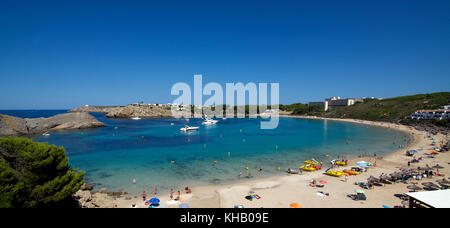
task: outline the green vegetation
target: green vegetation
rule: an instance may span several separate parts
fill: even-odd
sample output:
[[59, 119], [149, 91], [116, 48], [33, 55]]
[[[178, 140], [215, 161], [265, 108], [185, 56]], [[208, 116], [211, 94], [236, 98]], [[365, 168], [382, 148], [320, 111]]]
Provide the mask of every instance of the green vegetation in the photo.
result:
[[355, 105], [351, 106], [337, 108], [326, 111], [321, 111], [312, 109], [305, 111], [306, 110], [303, 104], [294, 104], [280, 107], [281, 110], [291, 111], [295, 114], [311, 115], [334, 118], [351, 118], [376, 121], [382, 121], [397, 122], [410, 115], [417, 110], [422, 109], [436, 109], [441, 107], [450, 103], [450, 92], [441, 92], [439, 93], [425, 94], [397, 97], [380, 100], [372, 100], [362, 103], [356, 103]]
[[51, 207], [66, 206], [73, 203], [72, 195], [78, 190], [83, 183], [83, 177], [84, 173], [76, 170], [71, 170], [63, 147], [34, 142], [32, 140], [18, 137], [6, 137], [0, 139], [0, 208], [19, 208], [42, 207]]

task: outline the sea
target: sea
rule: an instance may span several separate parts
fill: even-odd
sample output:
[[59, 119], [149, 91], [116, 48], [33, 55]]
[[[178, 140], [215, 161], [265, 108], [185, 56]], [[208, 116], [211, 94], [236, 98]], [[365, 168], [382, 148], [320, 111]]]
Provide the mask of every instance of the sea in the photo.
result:
[[[91, 113], [96, 119], [107, 124], [106, 127], [76, 130], [51, 131], [49, 136], [39, 135], [26, 136], [36, 141], [64, 147], [71, 167], [84, 171], [86, 182], [92, 184], [95, 189], [106, 188], [110, 191], [125, 191], [131, 194], [138, 194], [143, 191], [152, 191], [156, 185], [161, 193], [174, 189], [182, 189], [186, 186], [213, 185], [230, 183], [246, 179], [247, 167], [252, 179], [278, 175], [285, 175], [285, 171], [289, 168], [297, 169], [302, 165], [304, 160], [314, 159], [323, 162], [325, 166], [330, 166], [330, 161], [344, 155], [349, 158], [364, 154], [381, 156], [391, 153], [410, 140], [410, 136], [398, 130], [341, 121], [289, 118], [280, 118], [278, 127], [270, 130], [260, 129], [261, 118], [238, 118], [218, 119], [218, 124], [211, 126], [204, 126], [201, 119], [186, 119], [164, 118], [142, 119], [138, 120], [105, 118], [102, 113]], [[48, 117], [67, 112], [67, 110], [0, 110], [0, 114], [11, 115], [24, 118]], [[200, 127], [198, 131], [185, 133], [179, 130], [186, 125]], [[258, 171], [262, 166], [262, 172]]]

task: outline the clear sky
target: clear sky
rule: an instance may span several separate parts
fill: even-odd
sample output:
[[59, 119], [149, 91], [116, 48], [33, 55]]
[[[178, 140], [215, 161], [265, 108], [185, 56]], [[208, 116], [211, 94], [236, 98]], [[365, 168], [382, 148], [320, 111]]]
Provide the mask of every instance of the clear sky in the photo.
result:
[[318, 100], [333, 96], [350, 97], [388, 97], [450, 90], [450, 1], [381, 1], [346, 1], [222, 1], [79, 1], [2, 1], [0, 5], [0, 109], [67, 109], [87, 104], [94, 105], [121, 105], [138, 101], [161, 103], [171, 102], [177, 97], [169, 95], [172, 85], [177, 82], [193, 83], [193, 74], [203, 74], [203, 82], [256, 82], [280, 82], [280, 103], [285, 104]]

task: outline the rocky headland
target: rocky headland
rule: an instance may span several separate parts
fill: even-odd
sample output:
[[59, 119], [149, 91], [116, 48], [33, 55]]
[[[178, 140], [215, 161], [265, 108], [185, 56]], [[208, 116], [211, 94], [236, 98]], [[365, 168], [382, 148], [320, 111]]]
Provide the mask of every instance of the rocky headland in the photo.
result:
[[143, 118], [152, 118], [167, 117], [171, 117], [172, 115], [170, 107], [166, 106], [148, 105], [131, 104], [126, 106], [85, 106], [77, 108], [70, 110], [70, 112], [86, 112], [90, 113], [94, 112], [101, 113], [106, 113], [104, 117], [111, 118], [132, 118], [136, 117]]
[[14, 136], [32, 134], [37, 134], [42, 133], [53, 130], [76, 129], [92, 128], [97, 127], [102, 127], [107, 125], [97, 120], [91, 115], [89, 113], [81, 112], [74, 112], [72, 113], [61, 114], [46, 118], [22, 118], [0, 114], [0, 136]]

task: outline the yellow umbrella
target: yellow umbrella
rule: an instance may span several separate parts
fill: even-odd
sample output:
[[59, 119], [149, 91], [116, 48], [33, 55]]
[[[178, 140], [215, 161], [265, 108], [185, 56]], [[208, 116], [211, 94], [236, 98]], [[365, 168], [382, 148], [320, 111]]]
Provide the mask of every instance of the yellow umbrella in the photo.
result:
[[301, 208], [301, 206], [297, 203], [291, 203], [290, 206], [292, 208]]

